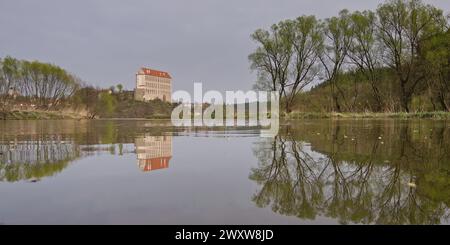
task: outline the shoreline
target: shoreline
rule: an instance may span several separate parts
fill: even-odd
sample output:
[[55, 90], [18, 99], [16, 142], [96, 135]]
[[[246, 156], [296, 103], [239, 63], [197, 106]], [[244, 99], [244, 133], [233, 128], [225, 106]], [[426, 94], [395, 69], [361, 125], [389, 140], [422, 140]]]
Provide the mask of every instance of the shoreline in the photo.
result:
[[170, 120], [170, 117], [161, 117], [161, 115], [156, 115], [153, 117], [131, 118], [124, 117], [124, 118], [91, 118], [88, 117], [79, 113], [70, 113], [62, 111], [39, 111], [17, 110], [6, 112], [0, 112], [0, 121], [4, 121], [9, 120], [9, 121], [16, 120], [71, 120], [69, 119], [76, 120]]
[[301, 112], [294, 112], [287, 114], [283, 114], [280, 118], [288, 120], [313, 119], [433, 119], [444, 120], [450, 119], [450, 112], [436, 111], [438, 112], [417, 112], [407, 113], [403, 112], [383, 113], [366, 112], [362, 113], [348, 113], [350, 112], [339, 113], [331, 112], [331, 113]]
[[[279, 119], [288, 120], [324, 119], [432, 119], [445, 120], [450, 119], [450, 112], [445, 112], [439, 111], [437, 112], [419, 112], [407, 113], [403, 112], [383, 113], [374, 113], [370, 112], [360, 113], [350, 113], [346, 112], [342, 113], [338, 113], [332, 112], [333, 113], [307, 112], [300, 112], [282, 113]], [[0, 120], [65, 120], [69, 119], [78, 120], [170, 120], [170, 116], [166, 118], [156, 114], [155, 117], [117, 118], [91, 118], [75, 113], [70, 113], [59, 111], [22, 111], [16, 110], [9, 112], [0, 112]]]
[[75, 119], [81, 119], [84, 118], [80, 115], [75, 114], [71, 113], [66, 113], [59, 111], [37, 111], [17, 110], [13, 110], [15, 111], [1, 112], [0, 113], [0, 120], [52, 120]]

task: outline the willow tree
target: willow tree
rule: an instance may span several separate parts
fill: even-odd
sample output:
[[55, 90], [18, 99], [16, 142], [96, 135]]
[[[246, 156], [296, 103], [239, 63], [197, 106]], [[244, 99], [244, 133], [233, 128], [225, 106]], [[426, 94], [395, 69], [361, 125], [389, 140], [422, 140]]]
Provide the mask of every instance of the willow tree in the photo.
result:
[[0, 63], [0, 103], [1, 109], [5, 110], [12, 107], [13, 103], [12, 99], [18, 96], [42, 109], [50, 109], [56, 107], [64, 100], [72, 96], [73, 94], [81, 85], [80, 79], [58, 66], [52, 64], [44, 63], [37, 61], [31, 61], [19, 60], [9, 57], [5, 57]]
[[435, 110], [439, 109], [441, 110], [450, 111], [450, 31], [447, 26], [446, 31], [434, 36], [430, 39], [422, 43], [421, 54], [422, 59], [425, 61], [424, 71], [427, 75], [426, 79], [429, 92], [430, 92], [430, 100]]
[[37, 61], [22, 61], [21, 75], [23, 82], [23, 95], [29, 98], [40, 107], [45, 109], [49, 109], [59, 105], [62, 100], [73, 95], [80, 85], [80, 80], [76, 77], [65, 70], [58, 66], [46, 63], [42, 63]]
[[317, 76], [319, 72], [319, 57], [323, 44], [323, 38], [321, 26], [318, 20], [313, 16], [301, 16], [294, 21], [293, 30], [293, 54], [291, 76], [287, 85], [286, 101], [285, 103], [287, 112], [290, 112], [295, 99], [298, 93], [304, 90], [304, 88], [310, 84]]
[[259, 46], [249, 57], [252, 69], [257, 70], [259, 81], [269, 86], [270, 90], [278, 90], [280, 95], [283, 99], [286, 111], [290, 113], [294, 101], [297, 94], [313, 81], [318, 71], [317, 63], [320, 50], [322, 46], [322, 38], [320, 25], [314, 16], [301, 16], [294, 20], [289, 20], [283, 21], [271, 27], [270, 31], [261, 30], [257, 30], [252, 36]]
[[268, 30], [259, 29], [252, 34], [251, 37], [258, 45], [255, 51], [248, 57], [251, 63], [251, 68], [257, 71], [258, 77], [267, 81], [271, 91], [279, 91], [280, 98], [284, 93], [285, 87], [287, 83], [289, 66], [292, 55], [292, 34], [286, 31], [285, 26], [291, 25], [289, 21], [272, 25], [270, 29]]
[[350, 14], [350, 23], [352, 38], [349, 47], [348, 55], [351, 61], [364, 76], [366, 80], [370, 83], [376, 103], [375, 111], [381, 111], [383, 108], [383, 99], [379, 88], [380, 78], [379, 73], [382, 66], [381, 61], [381, 57], [379, 47], [379, 43], [376, 37], [376, 23], [377, 19], [375, 13], [371, 11], [365, 11], [361, 12], [357, 11]]
[[345, 101], [345, 95], [339, 84], [339, 75], [343, 72], [344, 64], [348, 54], [351, 42], [352, 35], [350, 23], [350, 16], [348, 10], [342, 10], [337, 17], [332, 17], [325, 20], [324, 25], [324, 30], [325, 38], [324, 45], [320, 57], [326, 81], [330, 82], [331, 95], [334, 105], [334, 110], [341, 112], [342, 110], [342, 104], [339, 99], [339, 95]]
[[412, 96], [417, 92], [416, 90], [419, 85], [426, 77], [426, 73], [421, 70], [422, 61], [419, 56], [420, 52], [421, 43], [431, 38], [441, 31], [445, 25], [446, 21], [443, 15], [442, 11], [430, 5], [425, 5], [419, 0], [392, 0], [379, 6], [377, 10], [377, 14], [379, 21], [377, 24], [378, 36], [383, 45], [383, 51], [384, 63], [392, 69], [398, 81], [400, 90], [401, 109], [409, 113]]
[[16, 59], [8, 56], [1, 60], [0, 58], [0, 111], [7, 111], [10, 107], [10, 101], [12, 97], [12, 93], [16, 92], [16, 91], [20, 86], [20, 75], [19, 70], [20, 62]]

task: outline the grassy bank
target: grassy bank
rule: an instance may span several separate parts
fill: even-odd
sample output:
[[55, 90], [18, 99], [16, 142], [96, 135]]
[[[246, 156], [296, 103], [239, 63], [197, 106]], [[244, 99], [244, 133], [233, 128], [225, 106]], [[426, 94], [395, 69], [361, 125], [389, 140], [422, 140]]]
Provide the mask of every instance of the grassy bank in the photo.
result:
[[[401, 112], [397, 113], [328, 113], [306, 112], [293, 112], [288, 114], [281, 114], [281, 118], [286, 119], [292, 119], [296, 120], [303, 119], [377, 119], [450, 119], [450, 112], [425, 112], [405, 113]], [[34, 120], [77, 119], [88, 118], [79, 113], [56, 111], [20, 111], [16, 110], [9, 112], [0, 112], [0, 120]], [[166, 113], [147, 113], [140, 117], [137, 113], [127, 117], [124, 112], [121, 116], [113, 117], [99, 117], [105, 119], [124, 119], [128, 118], [133, 119], [170, 119], [170, 114]]]
[[368, 119], [372, 118], [374, 119], [378, 118], [382, 119], [384, 118], [389, 119], [387, 118], [402, 119], [450, 119], [450, 112], [424, 112], [406, 113], [402, 112], [394, 113], [320, 113], [310, 112], [312, 113], [304, 112], [294, 112], [282, 115], [282, 118], [287, 119], [314, 119], [337, 118], [341, 118]]

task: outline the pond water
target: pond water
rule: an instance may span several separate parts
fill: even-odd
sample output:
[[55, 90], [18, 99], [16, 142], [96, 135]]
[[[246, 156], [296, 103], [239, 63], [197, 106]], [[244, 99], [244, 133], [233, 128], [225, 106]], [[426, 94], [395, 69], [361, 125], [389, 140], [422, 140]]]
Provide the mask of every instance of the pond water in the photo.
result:
[[262, 138], [258, 129], [229, 128], [225, 129], [173, 128], [168, 121], [135, 120], [0, 121], [0, 224], [449, 224], [450, 217], [450, 122], [430, 120], [327, 120], [286, 121], [281, 123], [279, 135], [274, 138]]

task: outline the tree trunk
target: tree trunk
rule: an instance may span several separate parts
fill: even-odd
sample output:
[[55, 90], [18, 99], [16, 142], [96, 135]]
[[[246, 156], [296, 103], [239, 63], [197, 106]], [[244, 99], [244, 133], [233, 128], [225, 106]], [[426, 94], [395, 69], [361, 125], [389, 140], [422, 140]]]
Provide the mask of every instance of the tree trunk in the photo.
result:
[[290, 113], [292, 111], [291, 106], [291, 104], [288, 98], [287, 98], [285, 106], [285, 109], [286, 113]]
[[334, 107], [333, 111], [338, 112], [342, 112], [340, 103], [339, 102], [338, 93], [336, 91], [336, 86], [337, 88], [336, 82], [333, 78], [333, 81], [331, 83], [331, 95], [333, 100], [334, 106], [332, 106], [332, 108]]
[[408, 113], [410, 112], [409, 105], [409, 101], [407, 100], [409, 100], [404, 94], [401, 99], [401, 105], [403, 110]]
[[409, 106], [410, 98], [411, 96], [407, 93], [406, 88], [406, 81], [402, 80], [401, 83], [401, 105], [403, 110], [408, 113], [410, 112]]
[[439, 102], [444, 110], [448, 112], [450, 112], [450, 108], [448, 104], [446, 103], [445, 98], [441, 92], [439, 96], [438, 95]]
[[376, 111], [378, 112], [382, 111], [383, 107], [383, 104], [382, 99], [380, 93], [378, 89], [373, 82], [371, 83], [373, 92], [375, 97], [376, 103]]
[[337, 112], [341, 113], [342, 112], [338, 97], [335, 93], [333, 96], [333, 98], [334, 102], [336, 111]]

